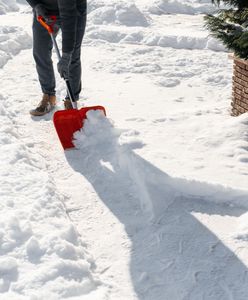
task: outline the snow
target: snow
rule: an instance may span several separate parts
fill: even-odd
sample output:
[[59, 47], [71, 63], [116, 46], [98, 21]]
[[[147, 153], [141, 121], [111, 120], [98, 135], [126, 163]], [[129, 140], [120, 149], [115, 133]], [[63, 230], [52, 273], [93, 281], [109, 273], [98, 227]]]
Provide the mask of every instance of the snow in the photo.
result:
[[[32, 55], [31, 23], [32, 17], [30, 8], [11, 1], [0, 1], [4, 13], [0, 18], [0, 153], [1, 157], [0, 178], [0, 299], [37, 300], [47, 299], [124, 300], [204, 299], [219, 300], [225, 299], [246, 300], [248, 293], [247, 262], [248, 225], [247, 221], [248, 195], [247, 181], [248, 145], [248, 114], [233, 119], [230, 115], [232, 64], [224, 47], [209, 35], [203, 25], [203, 13], [216, 11], [210, 0], [124, 1], [91, 0], [89, 4], [88, 25], [83, 47], [84, 88], [80, 106], [102, 105], [106, 108], [107, 117], [100, 111], [89, 111], [83, 129], [74, 136], [77, 149], [64, 152], [55, 133], [51, 114], [41, 118], [31, 118], [28, 112], [39, 100], [40, 91]], [[64, 98], [65, 90], [63, 82], [57, 77], [58, 100]], [[63, 105], [58, 101], [58, 109]]]
[[30, 48], [32, 44], [32, 41], [30, 37], [27, 33], [22, 30], [22, 28], [15, 26], [0, 26], [0, 68], [2, 68], [8, 61], [10, 59], [15, 55], [17, 55], [21, 50]]
[[127, 4], [123, 2], [107, 5], [103, 3], [97, 3], [96, 7], [94, 1], [89, 8], [92, 11], [90, 15], [90, 21], [94, 24], [116, 24], [130, 26], [148, 26], [148, 22], [144, 15], [140, 11], [135, 4]]
[[8, 12], [13, 11], [18, 11], [19, 9], [17, 5], [15, 0], [1, 0], [0, 3], [0, 15], [5, 14]]
[[[89, 5], [89, 14], [88, 18], [90, 23], [87, 36], [90, 40], [90, 43], [95, 40], [105, 41], [115, 43], [128, 43], [148, 46], [171, 47], [174, 49], [208, 49], [218, 51], [224, 51], [224, 47], [220, 43], [213, 39], [203, 27], [203, 24], [199, 24], [200, 19], [202, 23], [202, 16], [199, 17], [195, 11], [195, 19], [198, 20], [197, 24], [188, 28], [188, 22], [192, 23], [192, 15], [189, 20], [189, 14], [183, 15], [175, 19], [174, 16], [169, 15], [164, 12], [162, 16], [167, 16], [160, 21], [161, 17], [154, 17], [152, 22], [150, 12], [151, 8], [145, 8], [144, 13], [133, 3], [127, 5], [121, 1], [116, 3], [91, 1]], [[175, 3], [165, 1], [164, 4], [168, 2], [172, 7], [176, 8]], [[191, 6], [188, 3], [187, 6], [195, 10], [195, 6]], [[176, 10], [175, 13], [183, 13], [180, 11]], [[212, 4], [207, 5], [213, 9]], [[158, 18], [159, 22], [153, 22]]]
[[213, 13], [216, 9], [208, 0], [204, 1], [194, 0], [162, 0], [153, 0], [149, 7], [149, 11], [154, 14], [159, 14], [157, 15], [166, 14], [184, 14], [191, 15], [203, 13]]
[[[118, 161], [106, 160], [100, 162], [105, 166], [104, 162], [108, 162], [110, 169], [113, 173], [124, 172], [123, 178], [130, 177], [132, 182], [137, 185], [139, 198], [141, 202], [141, 207], [150, 215], [151, 219], [156, 219], [160, 217], [162, 207], [166, 210], [169, 205], [174, 202], [177, 197], [184, 197], [189, 195], [192, 197], [200, 197], [205, 200], [212, 201], [219, 203], [223, 202], [229, 205], [234, 204], [238, 206], [244, 206], [248, 208], [247, 199], [247, 193], [235, 192], [230, 189], [219, 186], [212, 186], [210, 192], [210, 186], [204, 183], [194, 181], [190, 182], [176, 178], [172, 179], [169, 177], [160, 185], [165, 187], [165, 191], [159, 191], [163, 195], [170, 195], [170, 202], [160, 203], [157, 209], [153, 207], [154, 203], [150, 198], [148, 192], [144, 192], [150, 184], [155, 184], [159, 185], [161, 178], [154, 173], [151, 173], [145, 163], [140, 163], [132, 151], [134, 149], [143, 148], [144, 144], [139, 138], [139, 132], [132, 130], [123, 132], [114, 128], [113, 124], [105, 117], [102, 111], [91, 111], [87, 113], [87, 119], [82, 130], [74, 134], [75, 146], [87, 157], [89, 152], [92, 160], [94, 156], [99, 156], [106, 152], [108, 156], [115, 158]], [[232, 142], [232, 148], [243, 149], [237, 152], [237, 159], [242, 161], [242, 154], [246, 154], [246, 150], [236, 144], [236, 148]], [[231, 129], [227, 136], [233, 136], [232, 131]], [[237, 122], [235, 122], [235, 128], [233, 131], [237, 129]], [[247, 126], [247, 120], [243, 123]], [[220, 142], [214, 140], [214, 144]], [[116, 166], [119, 172], [115, 169]]]
[[1, 299], [6, 299], [9, 291], [18, 298], [22, 295], [40, 299], [46, 297], [53, 299], [64, 297], [80, 295], [82, 300], [84, 295], [96, 291], [99, 284], [97, 279], [92, 277], [91, 270], [91, 260], [84, 248], [75, 227], [71, 223], [62, 204], [63, 196], [56, 192], [56, 188], [52, 178], [44, 170], [46, 163], [42, 156], [35, 153], [32, 143], [26, 144], [16, 131], [16, 126], [13, 122], [14, 113], [10, 114], [1, 108], [1, 149], [2, 159], [0, 176], [1, 184], [1, 194], [0, 246], [1, 260], [0, 273], [1, 277], [0, 286]]

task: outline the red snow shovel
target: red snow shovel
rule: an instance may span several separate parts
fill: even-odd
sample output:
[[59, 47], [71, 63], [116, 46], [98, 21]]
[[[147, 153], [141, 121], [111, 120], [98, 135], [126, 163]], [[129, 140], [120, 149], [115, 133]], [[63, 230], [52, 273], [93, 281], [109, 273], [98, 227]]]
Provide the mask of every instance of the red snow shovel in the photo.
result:
[[[65, 110], [58, 111], [54, 113], [53, 122], [58, 135], [62, 145], [64, 149], [74, 148], [73, 139], [73, 135], [76, 131], [80, 130], [83, 126], [84, 121], [87, 117], [86, 115], [89, 110], [102, 110], [106, 116], [106, 113], [104, 106], [98, 106], [84, 107], [80, 109], [77, 108], [77, 104], [68, 78], [64, 78], [66, 85], [68, 95], [72, 104], [73, 109]], [[57, 54], [58, 60], [62, 59], [60, 53], [55, 37], [54, 32], [54, 26], [56, 22], [56, 16], [49, 16], [49, 25], [42, 16], [38, 16], [38, 20], [43, 27], [48, 30], [52, 40], [56, 54]]]

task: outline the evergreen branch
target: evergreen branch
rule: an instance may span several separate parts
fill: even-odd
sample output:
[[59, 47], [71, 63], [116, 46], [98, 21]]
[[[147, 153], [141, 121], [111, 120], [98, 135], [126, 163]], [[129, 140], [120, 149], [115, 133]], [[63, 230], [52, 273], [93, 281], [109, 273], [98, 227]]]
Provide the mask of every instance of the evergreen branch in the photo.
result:
[[208, 16], [205, 16], [206, 23], [206, 27], [211, 31], [211, 35], [219, 40], [221, 40], [226, 47], [231, 50], [235, 52], [235, 55], [241, 58], [248, 59], [248, 32], [244, 30], [244, 28], [243, 27], [239, 25], [226, 22], [223, 18], [210, 15], [206, 15]]
[[221, 3], [222, 1], [223, 3], [223, 4], [235, 7], [240, 10], [245, 9], [243, 8], [248, 8], [248, 1], [246, 0], [212, 0], [212, 3], [219, 6]]

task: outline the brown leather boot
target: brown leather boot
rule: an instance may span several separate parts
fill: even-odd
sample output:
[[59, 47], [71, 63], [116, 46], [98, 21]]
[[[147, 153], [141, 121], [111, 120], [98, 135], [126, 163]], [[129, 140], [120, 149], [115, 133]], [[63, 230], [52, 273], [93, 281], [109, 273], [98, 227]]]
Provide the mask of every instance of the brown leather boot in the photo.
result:
[[70, 99], [66, 98], [64, 101], [64, 106], [65, 110], [73, 109], [73, 107]]
[[36, 108], [30, 111], [30, 114], [34, 116], [42, 116], [48, 113], [54, 109], [56, 104], [56, 96], [54, 95], [43, 94], [42, 100], [41, 101]]

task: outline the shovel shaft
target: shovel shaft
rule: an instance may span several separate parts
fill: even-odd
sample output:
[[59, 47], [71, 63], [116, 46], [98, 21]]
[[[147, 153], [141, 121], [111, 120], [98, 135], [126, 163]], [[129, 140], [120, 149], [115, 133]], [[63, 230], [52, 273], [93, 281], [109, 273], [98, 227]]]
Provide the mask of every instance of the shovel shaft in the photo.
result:
[[[69, 97], [71, 102], [74, 109], [77, 109], [77, 103], [74, 96], [70, 83], [68, 78], [64, 78], [66, 84], [67, 92], [67, 93]], [[53, 33], [50, 33], [51, 38], [53, 43], [56, 54], [58, 58], [59, 61], [61, 59], [61, 55], [56, 41], [55, 37]]]
[[50, 35], [52, 40], [55, 51], [58, 59], [59, 61], [61, 59], [61, 55], [56, 41], [55, 36], [51, 33]]
[[71, 101], [72, 105], [74, 109], [77, 109], [77, 103], [74, 96], [69, 80], [70, 79], [64, 79], [66, 84], [67, 89], [67, 93]]

